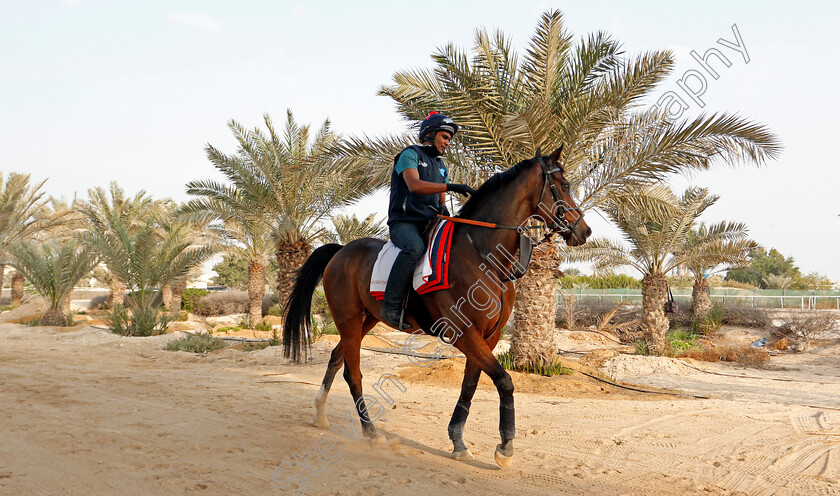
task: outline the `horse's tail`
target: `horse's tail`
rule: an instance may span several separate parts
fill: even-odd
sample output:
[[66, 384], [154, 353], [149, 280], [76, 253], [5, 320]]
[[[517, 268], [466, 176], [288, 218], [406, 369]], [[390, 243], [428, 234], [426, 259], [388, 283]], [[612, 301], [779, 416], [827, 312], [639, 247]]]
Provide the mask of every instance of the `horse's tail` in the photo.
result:
[[296, 362], [300, 361], [301, 351], [307, 352], [310, 344], [311, 328], [311, 303], [314, 290], [321, 280], [326, 266], [333, 257], [343, 246], [339, 244], [326, 244], [316, 249], [298, 271], [295, 284], [285, 305], [285, 316], [283, 332], [284, 357], [291, 357]]

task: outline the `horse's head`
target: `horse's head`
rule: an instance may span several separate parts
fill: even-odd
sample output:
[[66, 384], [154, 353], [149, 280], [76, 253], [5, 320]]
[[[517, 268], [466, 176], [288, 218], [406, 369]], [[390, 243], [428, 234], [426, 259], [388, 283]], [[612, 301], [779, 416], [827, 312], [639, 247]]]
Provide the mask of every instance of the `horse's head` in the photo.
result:
[[543, 218], [551, 230], [561, 235], [569, 246], [583, 245], [591, 234], [591, 230], [583, 218], [583, 213], [574, 201], [571, 195], [569, 183], [564, 176], [564, 170], [560, 162], [563, 145], [549, 156], [542, 156], [538, 148], [535, 158], [539, 162], [544, 180], [538, 207], [538, 215]]

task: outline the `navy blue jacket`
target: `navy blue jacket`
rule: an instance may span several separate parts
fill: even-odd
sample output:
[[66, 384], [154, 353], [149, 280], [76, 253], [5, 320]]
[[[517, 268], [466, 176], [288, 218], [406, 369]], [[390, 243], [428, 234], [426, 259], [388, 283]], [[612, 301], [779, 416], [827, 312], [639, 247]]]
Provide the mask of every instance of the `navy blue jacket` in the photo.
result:
[[[440, 192], [428, 195], [412, 194], [401, 174], [396, 172], [396, 164], [404, 150], [394, 158], [390, 186], [390, 198], [388, 216], [388, 224], [404, 221], [417, 222], [426, 222], [433, 218], [438, 212], [437, 208], [440, 206]], [[427, 151], [432, 147], [425, 147], [417, 145], [413, 145], [405, 149], [413, 149], [418, 155], [418, 174], [420, 180], [436, 183], [445, 183], [448, 173], [441, 156], [433, 157]]]

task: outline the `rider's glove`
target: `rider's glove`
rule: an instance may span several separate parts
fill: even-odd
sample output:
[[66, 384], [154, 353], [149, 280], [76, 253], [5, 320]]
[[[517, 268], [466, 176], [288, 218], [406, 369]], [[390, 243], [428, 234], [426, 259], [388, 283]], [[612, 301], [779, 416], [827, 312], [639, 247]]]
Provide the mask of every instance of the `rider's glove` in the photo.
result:
[[476, 190], [468, 185], [464, 184], [447, 184], [447, 191], [458, 193], [464, 195], [470, 196], [476, 193]]

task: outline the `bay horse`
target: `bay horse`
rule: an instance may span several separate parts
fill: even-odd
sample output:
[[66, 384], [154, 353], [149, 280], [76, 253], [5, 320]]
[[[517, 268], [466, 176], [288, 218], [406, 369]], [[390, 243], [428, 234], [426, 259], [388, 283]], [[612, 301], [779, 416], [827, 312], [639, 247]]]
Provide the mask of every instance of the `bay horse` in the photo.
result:
[[[406, 333], [423, 332], [444, 338], [466, 356], [466, 362], [460, 396], [448, 427], [448, 434], [453, 443], [453, 457], [459, 460], [474, 460], [463, 440], [463, 430], [481, 372], [491, 377], [500, 397], [500, 443], [493, 454], [497, 464], [504, 468], [512, 463], [515, 422], [512, 379], [492, 352], [511, 313], [515, 295], [513, 280], [525, 271], [513, 257], [494, 254], [494, 250], [514, 255], [521, 246], [521, 237], [535, 220], [552, 234], [558, 232], [569, 246], [582, 245], [591, 232], [570, 194], [570, 187], [560, 163], [562, 145], [550, 156], [537, 155], [489, 178], [461, 208], [452, 234], [450, 260], [458, 262], [450, 265], [449, 288], [421, 295], [411, 290], [406, 309], [406, 319], [412, 326]], [[329, 309], [340, 334], [340, 340], [332, 352], [327, 369], [315, 401], [314, 426], [329, 427], [325, 412], [327, 396], [335, 375], [344, 363], [344, 373], [365, 435], [373, 441], [379, 437], [369, 416], [363, 395], [360, 351], [362, 338], [377, 324], [381, 305], [369, 292], [372, 268], [385, 241], [371, 238], [360, 238], [345, 245], [327, 244], [315, 250], [301, 268], [287, 303], [283, 336], [284, 354], [298, 362], [309, 346], [311, 298], [321, 278]]]

